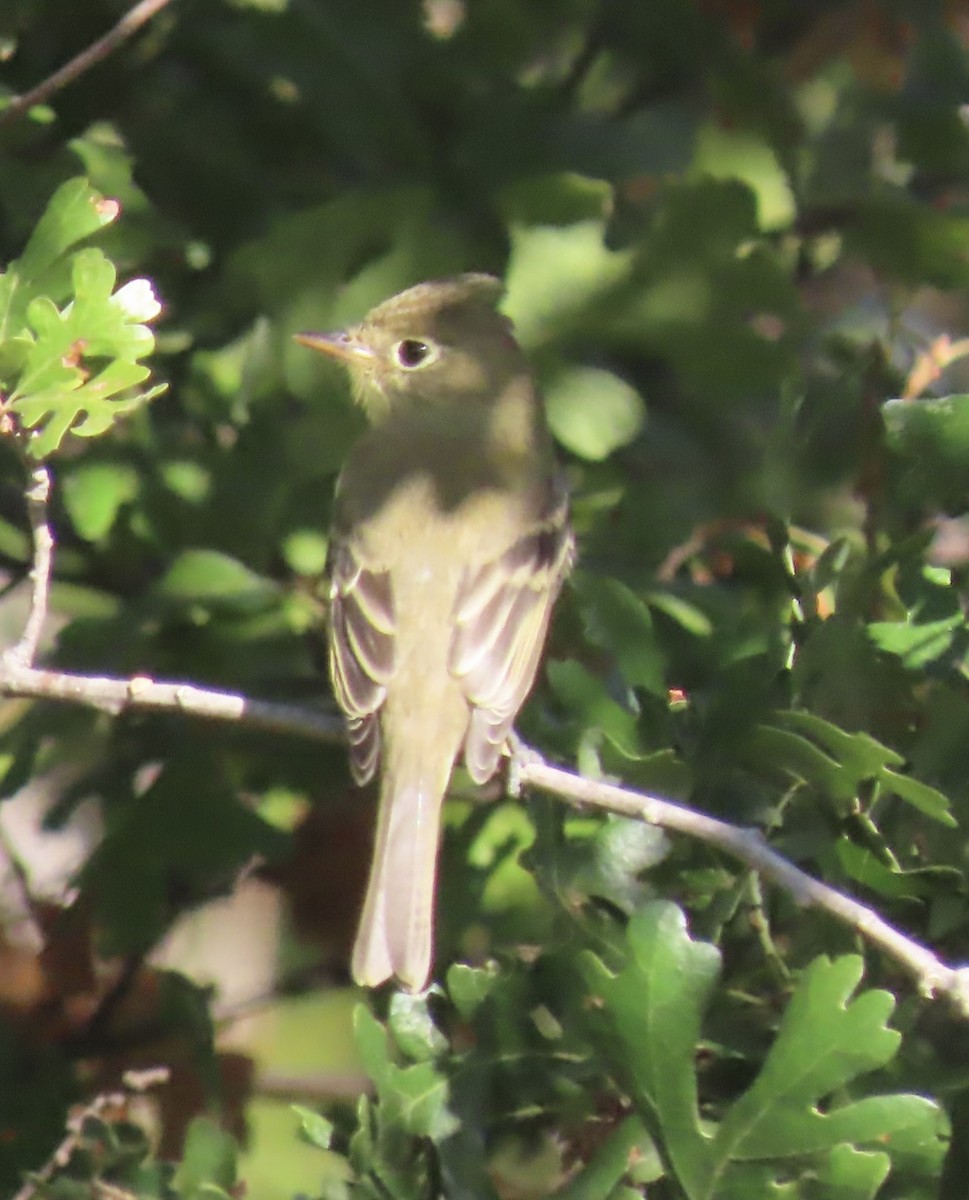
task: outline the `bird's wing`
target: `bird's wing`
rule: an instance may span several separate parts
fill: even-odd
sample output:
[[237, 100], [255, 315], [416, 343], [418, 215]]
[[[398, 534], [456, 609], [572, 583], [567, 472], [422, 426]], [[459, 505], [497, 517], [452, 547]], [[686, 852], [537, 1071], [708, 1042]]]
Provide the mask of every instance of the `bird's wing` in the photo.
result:
[[331, 677], [337, 700], [345, 715], [350, 751], [350, 765], [355, 780], [359, 785], [370, 781], [376, 771], [380, 749], [379, 710], [386, 696], [386, 684], [394, 671], [394, 609], [389, 572], [369, 568], [360, 561], [351, 540], [336, 534], [332, 543], [328, 565], [330, 592], [329, 656]]
[[554, 601], [572, 560], [573, 542], [568, 519], [568, 499], [564, 484], [556, 480], [545, 517], [497, 558], [468, 572], [460, 585], [454, 611], [454, 624], [449, 663], [451, 672], [461, 684], [473, 710], [465, 743], [465, 763], [474, 781], [483, 782], [493, 775], [515, 718], [534, 681]]

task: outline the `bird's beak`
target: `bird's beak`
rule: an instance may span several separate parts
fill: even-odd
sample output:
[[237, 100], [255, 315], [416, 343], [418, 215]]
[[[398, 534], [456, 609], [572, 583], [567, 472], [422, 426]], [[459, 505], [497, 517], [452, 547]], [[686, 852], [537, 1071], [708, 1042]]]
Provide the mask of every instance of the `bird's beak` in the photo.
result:
[[294, 340], [300, 344], [345, 362], [362, 364], [371, 362], [375, 356], [372, 349], [345, 331], [329, 332], [316, 332], [308, 331], [294, 334]]

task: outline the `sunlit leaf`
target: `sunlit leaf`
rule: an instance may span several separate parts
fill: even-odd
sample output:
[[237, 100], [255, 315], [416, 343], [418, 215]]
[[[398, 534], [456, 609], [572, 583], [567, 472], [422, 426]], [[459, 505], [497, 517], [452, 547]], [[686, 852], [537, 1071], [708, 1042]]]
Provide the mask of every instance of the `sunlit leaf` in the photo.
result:
[[95, 542], [109, 533], [122, 506], [133, 500], [139, 494], [140, 482], [136, 470], [129, 463], [92, 461], [78, 465], [63, 478], [62, 488], [65, 504], [75, 528], [81, 537]]
[[[29, 444], [33, 457], [44, 458], [56, 449], [68, 430], [85, 437], [101, 434], [117, 420], [162, 391], [164, 386], [140, 389], [151, 373], [140, 361], [154, 349], [153, 334], [133, 313], [128, 299], [115, 290], [116, 270], [100, 250], [89, 248], [74, 254], [71, 267], [74, 299], [61, 309], [47, 296], [36, 297], [27, 308], [27, 321], [34, 340], [22, 361], [9, 406], [34, 434]], [[139, 283], [137, 312], [146, 311], [146, 295], [152, 290], [145, 280]]]
[[273, 582], [257, 574], [237, 560], [214, 550], [186, 550], [174, 560], [156, 587], [156, 593], [162, 599], [173, 602], [222, 604], [233, 608], [249, 610], [266, 606], [277, 596], [277, 589]]
[[183, 1156], [175, 1176], [174, 1183], [178, 1195], [185, 1200], [213, 1200], [217, 1197], [229, 1197], [236, 1181], [236, 1164], [237, 1150], [232, 1137], [209, 1119], [197, 1118], [190, 1126]]
[[574, 367], [558, 372], [545, 391], [549, 421], [553, 432], [562, 445], [581, 457], [599, 462], [635, 438], [642, 428], [645, 418], [643, 403], [635, 389], [610, 372], [590, 367]]

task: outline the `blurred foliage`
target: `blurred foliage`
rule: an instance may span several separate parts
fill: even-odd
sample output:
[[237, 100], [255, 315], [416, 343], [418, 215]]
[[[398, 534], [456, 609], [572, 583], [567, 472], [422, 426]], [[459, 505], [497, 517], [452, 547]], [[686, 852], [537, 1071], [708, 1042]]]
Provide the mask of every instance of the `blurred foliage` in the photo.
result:
[[[63, 669], [176, 679], [323, 704], [320, 586], [335, 473], [360, 424], [340, 374], [290, 342], [294, 330], [338, 326], [406, 284], [470, 268], [506, 278], [506, 306], [537, 369], [573, 489], [580, 564], [560, 603], [543, 680], [520, 722], [524, 736], [560, 760], [764, 830], [778, 850], [956, 963], [969, 951], [969, 645], [964, 614], [969, 554], [969, 123], [969, 4], [892, 0], [181, 0], [46, 105], [0, 127], [0, 558], [12, 590], [31, 566], [23, 482], [36, 457], [52, 467], [57, 550], [49, 665]], [[534, 797], [522, 804], [451, 803], [442, 860], [437, 985], [422, 999], [383, 993], [358, 1010], [354, 1032], [372, 1091], [354, 1106], [302, 1104], [290, 1126], [320, 1154], [321, 1197], [632, 1197], [962, 1200], [969, 1084], [966, 1028], [855, 936], [701, 845]], [[178, 915], [219, 894], [256, 861], [291, 903], [293, 925], [342, 983], [368, 846], [340, 749], [142, 714], [108, 715], [9, 702], [0, 717], [0, 791], [50, 777], [56, 825], [93, 797], [104, 827], [64, 907], [41, 906], [42, 949], [0, 939], [0, 1191], [8, 1195], [63, 1142], [66, 1116], [133, 1063], [162, 1060], [193, 1077], [197, 1099], [167, 1113], [157, 1145], [101, 1115], [34, 1195], [238, 1195], [233, 1144], [190, 1112], [217, 1111], [239, 1133], [247, 1089], [214, 1045], [211, 997], [145, 960]], [[7, 0], [0, 8], [1, 94], [24, 92], [113, 25], [122, 0]]]

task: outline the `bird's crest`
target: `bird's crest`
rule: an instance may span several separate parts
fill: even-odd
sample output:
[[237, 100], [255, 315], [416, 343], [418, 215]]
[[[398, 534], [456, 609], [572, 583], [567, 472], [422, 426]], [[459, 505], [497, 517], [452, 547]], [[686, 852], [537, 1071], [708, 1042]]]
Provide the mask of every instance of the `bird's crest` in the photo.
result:
[[420, 283], [386, 300], [368, 313], [366, 322], [377, 324], [399, 322], [412, 316], [418, 318], [433, 317], [448, 310], [476, 304], [495, 309], [504, 291], [503, 282], [494, 276], [482, 273], [466, 273], [454, 277]]

